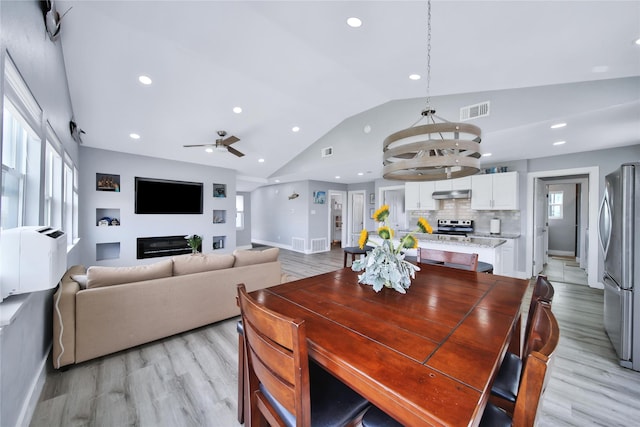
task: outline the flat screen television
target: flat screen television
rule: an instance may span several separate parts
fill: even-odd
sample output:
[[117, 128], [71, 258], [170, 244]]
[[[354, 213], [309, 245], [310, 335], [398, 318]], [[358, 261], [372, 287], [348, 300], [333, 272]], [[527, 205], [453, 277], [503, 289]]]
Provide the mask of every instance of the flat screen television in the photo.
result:
[[135, 214], [203, 214], [203, 183], [159, 179], [139, 177], [135, 177]]

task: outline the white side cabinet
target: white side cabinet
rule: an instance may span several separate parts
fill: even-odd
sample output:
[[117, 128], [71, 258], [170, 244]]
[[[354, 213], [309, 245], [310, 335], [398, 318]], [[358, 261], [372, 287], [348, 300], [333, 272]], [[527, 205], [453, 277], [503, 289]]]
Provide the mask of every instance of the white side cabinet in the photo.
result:
[[432, 195], [435, 190], [435, 186], [434, 182], [426, 181], [428, 182], [409, 182], [405, 183], [405, 210], [437, 210], [437, 200], [433, 199]]
[[507, 172], [503, 173], [480, 175], [475, 175], [471, 177], [471, 208], [475, 210], [518, 210], [518, 172]]

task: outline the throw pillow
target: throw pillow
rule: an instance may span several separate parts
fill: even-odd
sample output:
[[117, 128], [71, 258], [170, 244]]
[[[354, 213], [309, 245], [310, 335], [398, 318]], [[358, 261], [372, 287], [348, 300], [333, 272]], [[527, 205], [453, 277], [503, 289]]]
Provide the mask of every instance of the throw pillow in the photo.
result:
[[88, 279], [86, 274], [78, 275], [80, 274], [75, 274], [70, 276], [72, 280], [76, 281], [79, 285], [80, 289], [82, 290], [87, 288], [87, 283]]
[[169, 259], [152, 264], [129, 267], [114, 267], [92, 266], [87, 269], [87, 289], [93, 288], [121, 284], [168, 277], [172, 276], [173, 262]]
[[173, 275], [175, 276], [224, 269], [233, 267], [235, 259], [233, 255], [229, 254], [187, 254], [173, 257]]
[[232, 253], [235, 257], [234, 267], [237, 267], [249, 265], [264, 263], [276, 261], [278, 258], [279, 252], [279, 248], [271, 248], [263, 250], [236, 250]]

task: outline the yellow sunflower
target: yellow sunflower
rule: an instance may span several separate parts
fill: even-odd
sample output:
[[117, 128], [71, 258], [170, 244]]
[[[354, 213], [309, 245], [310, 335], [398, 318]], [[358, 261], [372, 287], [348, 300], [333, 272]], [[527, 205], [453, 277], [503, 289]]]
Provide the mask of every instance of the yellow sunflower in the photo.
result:
[[402, 241], [402, 247], [408, 249], [414, 249], [418, 247], [418, 241], [414, 236], [409, 234], [409, 235], [405, 236]]
[[431, 226], [427, 220], [421, 217], [418, 220], [418, 227], [423, 233], [427, 233], [432, 234], [433, 230]]
[[381, 226], [383, 227], [378, 228], [378, 234], [381, 238], [386, 239], [392, 239], [393, 237], [393, 231], [390, 227], [386, 226]]
[[372, 219], [376, 220], [378, 222], [383, 222], [388, 218], [389, 214], [389, 205], [383, 205], [377, 210], [375, 212], [372, 217]]
[[369, 237], [369, 234], [367, 230], [365, 229], [364, 229], [360, 232], [359, 241], [359, 247], [360, 249], [364, 249], [365, 246], [368, 241]]

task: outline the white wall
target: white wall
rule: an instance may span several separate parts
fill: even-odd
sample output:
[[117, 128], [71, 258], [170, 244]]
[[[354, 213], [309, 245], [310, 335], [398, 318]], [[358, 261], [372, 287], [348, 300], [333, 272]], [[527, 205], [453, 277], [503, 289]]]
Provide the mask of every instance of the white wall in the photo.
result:
[[[122, 266], [153, 263], [161, 258], [136, 259], [136, 238], [196, 234], [203, 236], [202, 249], [204, 253], [212, 252], [213, 236], [226, 236], [225, 248], [218, 253], [231, 253], [236, 247], [235, 212], [236, 174], [233, 170], [116, 152], [85, 147], [81, 147], [80, 156], [82, 167], [80, 171], [80, 230], [82, 253], [82, 265], [101, 265]], [[135, 176], [204, 183], [203, 214], [155, 215], [140, 215], [134, 213], [134, 181]], [[96, 191], [96, 173], [120, 176], [120, 192]], [[96, 209], [119, 209], [120, 226], [98, 227], [96, 221]], [[96, 245], [100, 243], [120, 243], [119, 258], [100, 261], [96, 261]], [[227, 198], [213, 198], [213, 183], [227, 184]], [[213, 224], [213, 209], [227, 211], [226, 224]]]

